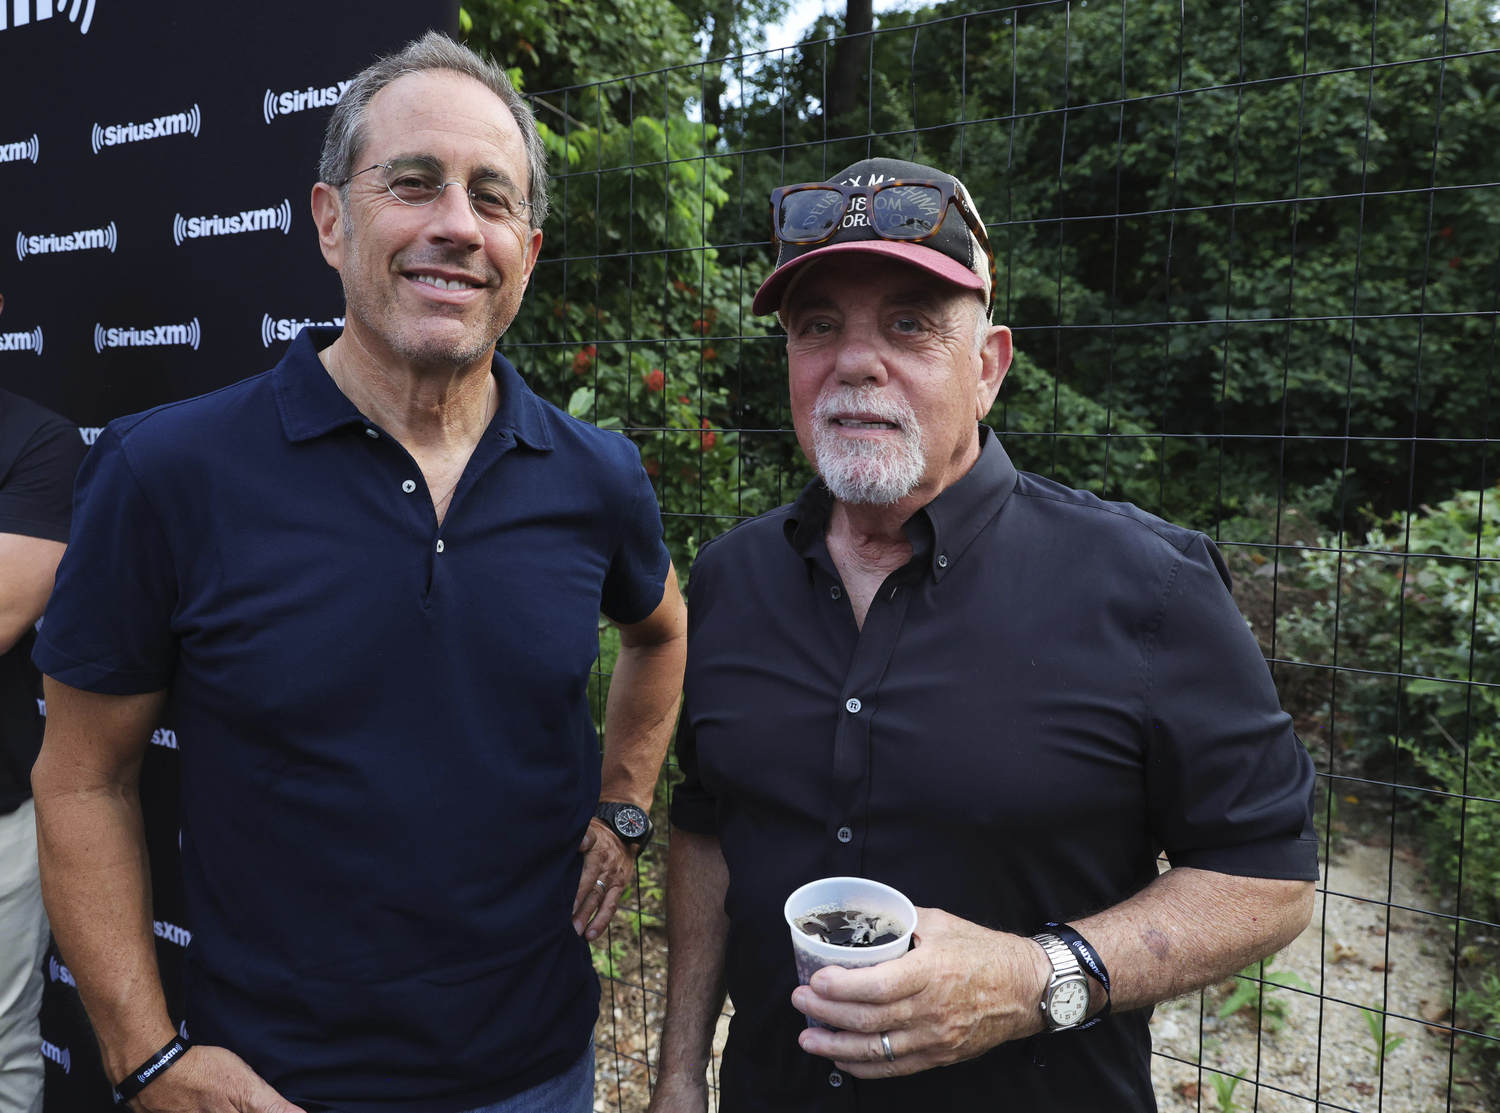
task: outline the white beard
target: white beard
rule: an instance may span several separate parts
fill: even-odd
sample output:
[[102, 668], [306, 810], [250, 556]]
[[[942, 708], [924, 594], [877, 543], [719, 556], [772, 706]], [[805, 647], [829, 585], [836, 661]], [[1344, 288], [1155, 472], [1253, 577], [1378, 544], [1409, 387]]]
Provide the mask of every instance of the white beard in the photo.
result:
[[[839, 501], [850, 504], [891, 505], [913, 492], [925, 473], [925, 458], [921, 448], [921, 430], [911, 405], [899, 396], [876, 387], [866, 386], [858, 388], [842, 387], [820, 395], [813, 413], [813, 444], [816, 467], [829, 490]], [[899, 438], [893, 445], [841, 438], [829, 422], [836, 412], [858, 411], [897, 424]]]

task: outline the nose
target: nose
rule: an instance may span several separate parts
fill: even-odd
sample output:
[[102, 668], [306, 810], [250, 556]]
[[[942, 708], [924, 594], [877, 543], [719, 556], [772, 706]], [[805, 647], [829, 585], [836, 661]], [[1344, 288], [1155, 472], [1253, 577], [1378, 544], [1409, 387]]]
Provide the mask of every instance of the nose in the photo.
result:
[[862, 330], [846, 329], [836, 354], [834, 372], [839, 382], [854, 387], [867, 385], [884, 386], [888, 380], [888, 373], [877, 346], [870, 337], [861, 334]]
[[473, 208], [467, 185], [455, 180], [445, 181], [442, 193], [427, 206], [431, 213], [428, 234], [431, 239], [476, 248], [482, 245], [484, 237], [483, 225]]

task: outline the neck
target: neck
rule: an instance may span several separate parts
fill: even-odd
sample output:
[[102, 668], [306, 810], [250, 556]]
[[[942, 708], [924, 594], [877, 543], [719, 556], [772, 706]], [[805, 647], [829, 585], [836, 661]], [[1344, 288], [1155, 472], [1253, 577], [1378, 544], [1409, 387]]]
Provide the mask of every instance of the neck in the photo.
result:
[[351, 316], [342, 335], [318, 356], [339, 388], [363, 414], [411, 448], [421, 447], [444, 448], [477, 441], [499, 405], [491, 369], [493, 349], [479, 360], [461, 367], [413, 364], [393, 354], [385, 344], [362, 335]]

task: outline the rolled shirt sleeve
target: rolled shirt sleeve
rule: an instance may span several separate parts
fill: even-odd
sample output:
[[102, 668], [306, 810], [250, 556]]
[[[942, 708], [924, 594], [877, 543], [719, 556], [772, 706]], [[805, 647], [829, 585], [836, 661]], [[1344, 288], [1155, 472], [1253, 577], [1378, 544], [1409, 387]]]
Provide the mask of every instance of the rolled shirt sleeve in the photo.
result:
[[1243, 876], [1313, 880], [1318, 878], [1316, 834], [1312, 822], [1313, 768], [1310, 756], [1294, 734], [1291, 718], [1282, 710], [1264, 657], [1229, 593], [1229, 575], [1216, 548], [1201, 534], [1189, 544], [1168, 582], [1159, 619], [1147, 642], [1147, 809], [1155, 834], [1173, 864]]
[[114, 427], [101, 434], [78, 474], [70, 545], [62, 559], [44, 623], [32, 656], [42, 673], [73, 687], [102, 694], [127, 695], [158, 691], [170, 685], [176, 661], [176, 639], [171, 626], [177, 595], [173, 559], [160, 520], [139, 480]]

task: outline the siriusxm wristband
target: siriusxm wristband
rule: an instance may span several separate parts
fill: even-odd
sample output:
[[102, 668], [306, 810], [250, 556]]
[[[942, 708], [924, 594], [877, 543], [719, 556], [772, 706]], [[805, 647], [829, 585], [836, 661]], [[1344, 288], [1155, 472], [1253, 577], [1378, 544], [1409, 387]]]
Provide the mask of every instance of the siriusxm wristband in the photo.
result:
[[187, 1040], [176, 1037], [112, 1089], [115, 1104], [121, 1105], [134, 1099], [146, 1085], [179, 1060], [191, 1045]]
[[1087, 1028], [1097, 1024], [1111, 1013], [1110, 978], [1103, 962], [1093, 947], [1075, 930], [1066, 924], [1048, 923], [1045, 928], [1062, 940], [1083, 966], [1101, 985], [1106, 995], [1106, 1001], [1100, 1011], [1078, 1027]]

